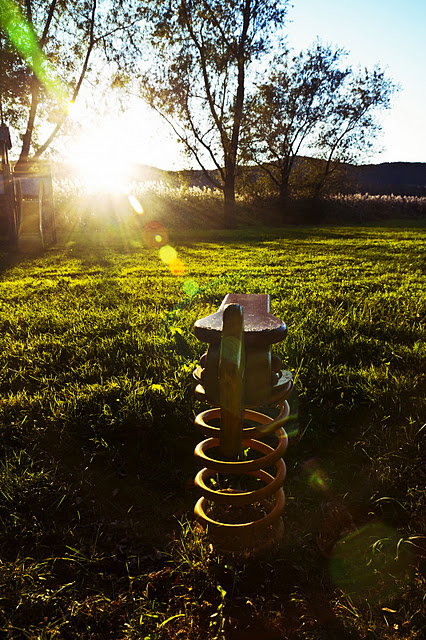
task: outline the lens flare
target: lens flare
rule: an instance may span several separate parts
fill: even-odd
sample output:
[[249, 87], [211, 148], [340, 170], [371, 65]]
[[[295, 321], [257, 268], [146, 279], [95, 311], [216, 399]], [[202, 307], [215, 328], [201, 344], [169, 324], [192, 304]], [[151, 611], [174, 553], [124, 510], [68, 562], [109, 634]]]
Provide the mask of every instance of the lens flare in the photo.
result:
[[193, 296], [198, 292], [199, 288], [199, 287], [197, 283], [194, 279], [190, 278], [186, 278], [183, 283], [183, 289], [185, 293], [189, 296]]
[[310, 486], [317, 489], [326, 490], [328, 489], [328, 484], [323, 472], [320, 471], [322, 470], [317, 470], [310, 475], [309, 482]]
[[168, 266], [172, 274], [178, 276], [182, 276], [185, 272], [185, 266], [183, 262], [178, 258], [177, 258], [170, 261]]
[[143, 208], [139, 201], [136, 197], [132, 195], [128, 195], [128, 200], [131, 206], [138, 215], [142, 215], [144, 212]]
[[334, 547], [330, 560], [330, 573], [336, 585], [347, 593], [364, 594], [368, 589], [370, 599], [375, 591], [376, 597], [381, 599], [386, 596], [394, 595], [409, 577], [409, 570], [412, 559], [412, 555], [407, 544], [403, 554], [397, 552], [400, 546], [400, 536], [398, 532], [390, 527], [380, 522], [372, 522], [341, 539]]
[[155, 221], [151, 221], [146, 224], [143, 229], [143, 240], [145, 245], [151, 248], [159, 248], [168, 244], [168, 235], [167, 231], [163, 225]]
[[[179, 258], [176, 250], [172, 246], [168, 244], [168, 236], [167, 231], [163, 225], [156, 221], [152, 221], [144, 225], [143, 230], [143, 238], [144, 242], [148, 247], [155, 248], [159, 248], [158, 254], [161, 261], [167, 265], [171, 273], [176, 276], [184, 276], [186, 269], [184, 262]], [[198, 284], [191, 278], [187, 278], [182, 285], [186, 294], [192, 296], [196, 294], [198, 290]], [[129, 196], [129, 201], [131, 201], [132, 196]]]
[[23, 59], [33, 71], [40, 82], [47, 89], [49, 93], [65, 103], [68, 101], [67, 94], [54, 69], [38, 45], [38, 39], [32, 27], [22, 14], [18, 6], [10, 0], [3, 0], [0, 14], [0, 23], [3, 29], [10, 41]]
[[317, 461], [313, 458], [303, 463], [302, 468], [303, 473], [307, 478], [308, 485], [313, 489], [324, 491], [329, 490], [330, 481], [327, 475], [318, 465]]
[[172, 246], [168, 245], [165, 245], [160, 248], [159, 252], [159, 256], [160, 258], [165, 264], [170, 265], [170, 263], [174, 262], [174, 261], [178, 260], [177, 252], [176, 251]]
[[[286, 427], [286, 431], [289, 438], [294, 439], [296, 439], [299, 435], [300, 431], [300, 427], [298, 423], [299, 422], [295, 422], [291, 423], [291, 421], [288, 427]], [[297, 420], [297, 414], [291, 414], [289, 418], [289, 421], [293, 420]]]

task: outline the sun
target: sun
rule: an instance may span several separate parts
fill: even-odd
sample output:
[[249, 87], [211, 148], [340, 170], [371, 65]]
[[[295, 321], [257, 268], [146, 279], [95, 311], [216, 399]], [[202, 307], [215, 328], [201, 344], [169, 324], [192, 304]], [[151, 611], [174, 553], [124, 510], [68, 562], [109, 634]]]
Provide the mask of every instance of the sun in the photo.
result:
[[69, 141], [62, 153], [67, 162], [73, 165], [78, 171], [85, 187], [91, 192], [104, 192], [119, 191], [137, 176], [137, 167], [146, 166], [167, 170], [178, 170], [182, 168], [182, 146], [166, 127], [161, 117], [136, 98], [130, 98], [124, 111], [118, 98], [112, 94], [108, 96], [108, 108], [94, 106], [90, 92], [86, 94], [81, 94], [75, 102], [69, 101], [66, 106], [69, 119], [73, 126], [75, 138]]
[[131, 175], [131, 165], [127, 157], [127, 150], [117, 139], [120, 134], [116, 131], [115, 136], [111, 134], [111, 128], [106, 126], [98, 130], [91, 131], [84, 135], [78, 140], [69, 154], [69, 161], [75, 168], [87, 191], [91, 193], [109, 193], [116, 194], [128, 192]]

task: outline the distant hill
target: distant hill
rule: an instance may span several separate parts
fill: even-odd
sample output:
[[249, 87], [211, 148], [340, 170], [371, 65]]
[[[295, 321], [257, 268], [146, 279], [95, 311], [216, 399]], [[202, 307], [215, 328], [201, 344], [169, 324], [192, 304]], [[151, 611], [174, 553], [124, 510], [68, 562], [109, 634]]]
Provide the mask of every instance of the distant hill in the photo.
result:
[[426, 163], [394, 162], [396, 163], [385, 163], [374, 165], [362, 165], [354, 168], [357, 182], [359, 186], [359, 191], [366, 193], [384, 195], [388, 194], [426, 196]]
[[[395, 162], [369, 165], [345, 165], [346, 175], [344, 191], [351, 193], [368, 193], [372, 195], [403, 195], [426, 196], [426, 163]], [[131, 179], [137, 181], [162, 182], [171, 186], [178, 186], [182, 184], [200, 187], [212, 187], [212, 183], [207, 178], [201, 170], [168, 171], [145, 165], [132, 164]], [[69, 177], [75, 174], [75, 169], [64, 163], [53, 163], [54, 174], [58, 177]], [[247, 167], [245, 170], [250, 172], [254, 181], [259, 173], [259, 168]], [[302, 162], [314, 163], [323, 162], [312, 158], [301, 158]], [[218, 171], [210, 171], [213, 178], [218, 176]]]
[[[353, 192], [368, 193], [372, 195], [403, 195], [426, 196], [426, 163], [394, 162], [396, 163], [388, 163], [365, 165], [344, 165], [347, 171], [348, 191]], [[178, 185], [182, 180], [193, 186], [210, 187], [210, 183], [201, 170], [186, 170], [179, 172], [163, 172], [163, 180]], [[318, 160], [304, 158], [305, 161], [318, 163]], [[249, 168], [250, 172], [258, 173], [259, 169]], [[217, 175], [216, 171], [211, 171], [213, 176]]]

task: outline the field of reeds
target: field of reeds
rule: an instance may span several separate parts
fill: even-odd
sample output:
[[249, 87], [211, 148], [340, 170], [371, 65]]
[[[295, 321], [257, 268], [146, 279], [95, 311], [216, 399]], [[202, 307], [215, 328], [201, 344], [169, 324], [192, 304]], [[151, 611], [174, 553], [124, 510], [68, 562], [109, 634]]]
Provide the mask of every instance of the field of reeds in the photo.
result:
[[[67, 226], [79, 224], [81, 220], [105, 220], [105, 211], [129, 210], [128, 194], [140, 201], [148, 214], [172, 228], [191, 228], [195, 225], [202, 228], [223, 228], [222, 209], [222, 193], [217, 189], [195, 187], [184, 183], [178, 186], [161, 181], [134, 182], [128, 185], [120, 196], [110, 197], [87, 193], [87, 188], [79, 179], [61, 178], [55, 182], [56, 197], [62, 213], [62, 222]], [[281, 204], [274, 196], [263, 195], [258, 197], [250, 193], [237, 193], [236, 200], [238, 222], [241, 226], [262, 225], [279, 227], [285, 224], [365, 224], [398, 220], [418, 222], [426, 219], [426, 197], [393, 195], [340, 194], [313, 199], [308, 197], [296, 196]]]
[[[125, 201], [84, 196], [86, 204], [61, 197], [59, 244], [37, 255], [0, 254], [0, 629], [4, 639], [216, 640], [351, 640], [420, 640], [425, 637], [426, 538], [425, 513], [426, 361], [425, 224], [419, 221], [372, 225], [252, 227], [226, 231], [181, 225], [176, 204], [160, 216], [147, 194], [138, 193], [143, 212], [136, 213]], [[216, 310], [225, 294], [232, 293], [270, 293], [272, 312], [288, 324], [288, 337], [275, 350], [295, 378], [288, 432], [285, 526], [284, 540], [269, 555], [258, 558], [220, 557], [193, 524], [192, 511], [196, 496], [191, 482], [198, 468], [192, 452], [200, 437], [193, 427], [194, 416], [205, 406], [195, 400], [192, 372], [205, 348], [191, 332], [195, 320]], [[207, 196], [189, 192], [186, 207]]]

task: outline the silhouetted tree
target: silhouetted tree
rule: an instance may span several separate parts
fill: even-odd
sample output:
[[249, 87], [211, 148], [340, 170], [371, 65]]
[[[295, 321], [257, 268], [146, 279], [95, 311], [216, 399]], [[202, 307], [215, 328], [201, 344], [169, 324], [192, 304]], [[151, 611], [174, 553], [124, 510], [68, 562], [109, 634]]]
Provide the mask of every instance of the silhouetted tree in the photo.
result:
[[377, 118], [379, 111], [390, 107], [391, 98], [397, 87], [379, 67], [370, 70], [366, 68], [358, 73], [351, 73], [347, 81], [334, 96], [332, 111], [327, 119], [320, 123], [318, 134], [314, 142], [319, 156], [324, 159], [323, 169], [318, 178], [315, 187], [315, 196], [320, 194], [330, 176], [344, 163], [356, 163], [372, 149], [377, 136], [381, 129], [381, 125]]
[[[244, 112], [247, 77], [254, 63], [260, 59], [270, 50], [272, 33], [276, 33], [284, 22], [287, 0], [171, 0], [167, 2], [147, 0], [144, 4], [148, 38], [153, 49], [154, 57], [149, 69], [143, 76], [141, 84], [142, 95], [155, 110], [160, 113], [173, 129], [189, 154], [194, 158], [213, 185], [223, 190], [225, 225], [235, 226], [235, 181], [238, 158], [240, 130]], [[209, 164], [214, 166], [220, 178], [216, 181], [207, 170]]]
[[[119, 0], [35, 0], [0, 0], [0, 82], [2, 113], [5, 120], [15, 128], [22, 131], [22, 146], [18, 163], [26, 164], [33, 150], [33, 158], [38, 158], [49, 146], [65, 122], [69, 103], [76, 100], [85, 77], [91, 69], [92, 54], [96, 50], [104, 54], [104, 58], [117, 62], [122, 56], [122, 49], [132, 44], [132, 36], [139, 38], [139, 11], [131, 9], [132, 3]], [[36, 118], [53, 123], [53, 130], [43, 143], [39, 144]], [[125, 31], [132, 32], [127, 39], [116, 37]]]
[[1, 22], [3, 2], [0, 0], [0, 107], [1, 111], [0, 116], [1, 120], [12, 126], [18, 126], [23, 120], [27, 112], [30, 97], [28, 89], [31, 70], [19, 56], [14, 46], [1, 27]]
[[347, 52], [317, 43], [313, 47], [294, 55], [289, 50], [276, 60], [267, 78], [258, 83], [256, 89], [249, 98], [243, 130], [242, 145], [246, 162], [255, 163], [266, 173], [279, 192], [281, 201], [285, 201], [289, 195], [291, 175], [301, 170], [300, 155], [309, 151], [315, 156], [324, 158], [325, 162], [316, 164], [316, 176], [311, 176], [313, 191], [318, 195], [332, 171], [336, 168], [338, 162], [348, 162], [367, 150], [378, 131], [379, 127], [375, 118], [377, 110], [388, 106], [394, 86], [380, 69], [355, 74], [351, 68], [342, 64]]

